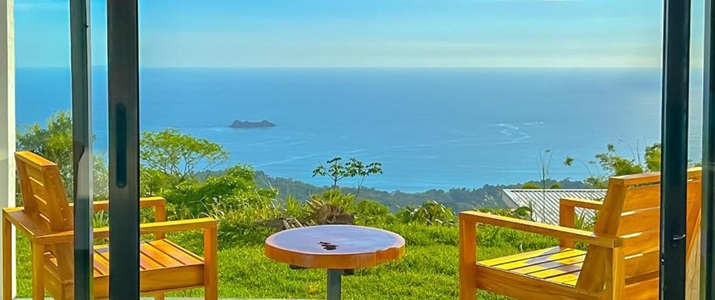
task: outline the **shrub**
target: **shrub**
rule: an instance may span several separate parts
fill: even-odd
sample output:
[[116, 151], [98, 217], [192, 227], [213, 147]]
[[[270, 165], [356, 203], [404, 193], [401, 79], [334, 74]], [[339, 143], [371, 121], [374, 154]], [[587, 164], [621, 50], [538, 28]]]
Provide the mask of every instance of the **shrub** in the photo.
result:
[[429, 225], [454, 225], [456, 219], [451, 209], [435, 201], [428, 201], [420, 205], [409, 205], [395, 213], [396, 218], [402, 222], [407, 224], [414, 223]]
[[196, 216], [217, 210], [211, 207], [219, 202], [221, 211], [240, 210], [248, 210], [270, 206], [277, 193], [274, 189], [257, 189], [253, 177], [253, 170], [245, 166], [235, 166], [226, 170], [222, 175], [211, 177], [202, 182], [194, 180], [185, 180], [172, 189], [166, 190], [165, 198], [178, 210], [173, 211], [180, 217]]
[[355, 207], [355, 213], [356, 223], [361, 225], [372, 226], [388, 223], [392, 223], [396, 217], [390, 214], [388, 207], [378, 202], [371, 200], [361, 200]]

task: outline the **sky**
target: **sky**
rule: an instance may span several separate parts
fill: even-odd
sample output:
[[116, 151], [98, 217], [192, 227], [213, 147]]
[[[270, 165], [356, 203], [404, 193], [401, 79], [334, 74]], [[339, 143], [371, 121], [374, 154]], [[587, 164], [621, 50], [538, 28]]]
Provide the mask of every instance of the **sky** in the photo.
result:
[[[200, 67], [204, 68], [263, 67], [393, 67], [397, 68], [414, 67], [448, 68], [453, 67], [579, 67], [584, 68], [603, 67], [634, 68], [659, 67], [661, 63], [662, 13], [662, 0], [202, 0], [140, 0], [140, 64], [145, 67]], [[18, 67], [69, 67], [69, 16], [67, 0], [15, 0], [16, 56]], [[91, 0], [93, 65], [106, 65], [106, 0]], [[693, 65], [702, 65], [703, 0], [695, 0], [693, 14]]]

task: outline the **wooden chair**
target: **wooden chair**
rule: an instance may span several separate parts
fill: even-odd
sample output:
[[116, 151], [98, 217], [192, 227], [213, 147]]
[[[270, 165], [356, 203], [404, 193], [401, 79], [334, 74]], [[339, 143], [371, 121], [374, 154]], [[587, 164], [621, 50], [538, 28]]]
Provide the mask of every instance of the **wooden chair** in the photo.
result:
[[[483, 290], [521, 299], [658, 299], [660, 212], [660, 175], [656, 173], [611, 177], [606, 197], [603, 202], [574, 199], [560, 199], [560, 227], [470, 211], [460, 213], [459, 220], [460, 226], [459, 248], [460, 300], [476, 299], [476, 290]], [[482, 261], [476, 260], [476, 223], [487, 224], [560, 238], [560, 246]], [[688, 173], [688, 201], [686, 243], [689, 255], [697, 246], [694, 237], [699, 234], [701, 189], [701, 169], [691, 169]], [[575, 221], [575, 207], [593, 209], [598, 212], [594, 232], [573, 229]], [[586, 251], [574, 249], [574, 240], [588, 245]]]
[[[11, 262], [12, 258], [10, 224], [15, 226], [31, 241], [32, 263], [32, 296], [34, 300], [44, 299], [45, 289], [57, 300], [74, 299], [73, 290], [74, 275], [73, 254], [73, 206], [67, 200], [57, 164], [29, 152], [19, 152], [15, 154], [24, 207], [8, 208], [3, 209], [3, 277], [5, 281], [2, 299], [10, 299]], [[140, 288], [142, 293], [154, 295], [156, 299], [164, 299], [164, 291], [201, 287], [205, 287], [205, 299], [217, 299], [217, 222], [210, 218], [166, 222], [166, 201], [161, 198], [140, 199], [141, 207], [155, 207], [155, 223], [141, 224], [140, 230], [142, 234], [154, 234], [155, 240], [140, 243], [140, 265], [134, 267], [140, 268]], [[110, 253], [107, 245], [97, 245], [94, 249], [94, 295], [96, 299], [108, 298], [108, 291]], [[204, 258], [198, 256], [166, 239], [164, 233], [203, 229], [204, 237]], [[94, 239], [108, 238], [109, 229], [105, 227], [94, 229]], [[96, 201], [93, 206], [95, 211], [108, 210], [109, 201]]]

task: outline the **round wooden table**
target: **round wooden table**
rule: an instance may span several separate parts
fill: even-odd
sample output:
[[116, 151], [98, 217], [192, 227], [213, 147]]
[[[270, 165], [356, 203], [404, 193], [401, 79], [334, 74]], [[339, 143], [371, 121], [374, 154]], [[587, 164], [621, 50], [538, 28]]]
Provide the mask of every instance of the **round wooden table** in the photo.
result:
[[285, 230], [268, 237], [265, 243], [265, 255], [269, 258], [299, 268], [328, 269], [328, 283], [327, 300], [337, 300], [341, 298], [341, 276], [358, 268], [366, 268], [394, 260], [404, 255], [405, 247], [405, 241], [400, 235], [384, 230], [360, 226], [348, 225], [322, 225]]

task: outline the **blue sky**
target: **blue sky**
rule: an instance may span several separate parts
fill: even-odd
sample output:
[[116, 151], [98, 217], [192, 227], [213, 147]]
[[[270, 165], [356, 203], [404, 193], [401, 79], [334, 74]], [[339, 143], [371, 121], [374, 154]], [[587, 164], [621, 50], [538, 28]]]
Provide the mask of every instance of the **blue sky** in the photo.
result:
[[[140, 48], [141, 65], [149, 67], [656, 67], [660, 65], [662, 26], [662, 1], [658, 0], [202, 0], [142, 0], [140, 4]], [[69, 66], [69, 21], [67, 0], [15, 0], [17, 66], [22, 67]], [[93, 60], [96, 65], [106, 65], [106, 27], [105, 0], [92, 1], [92, 18]], [[694, 64], [700, 64], [702, 54], [702, 0], [695, 0], [694, 5]]]

